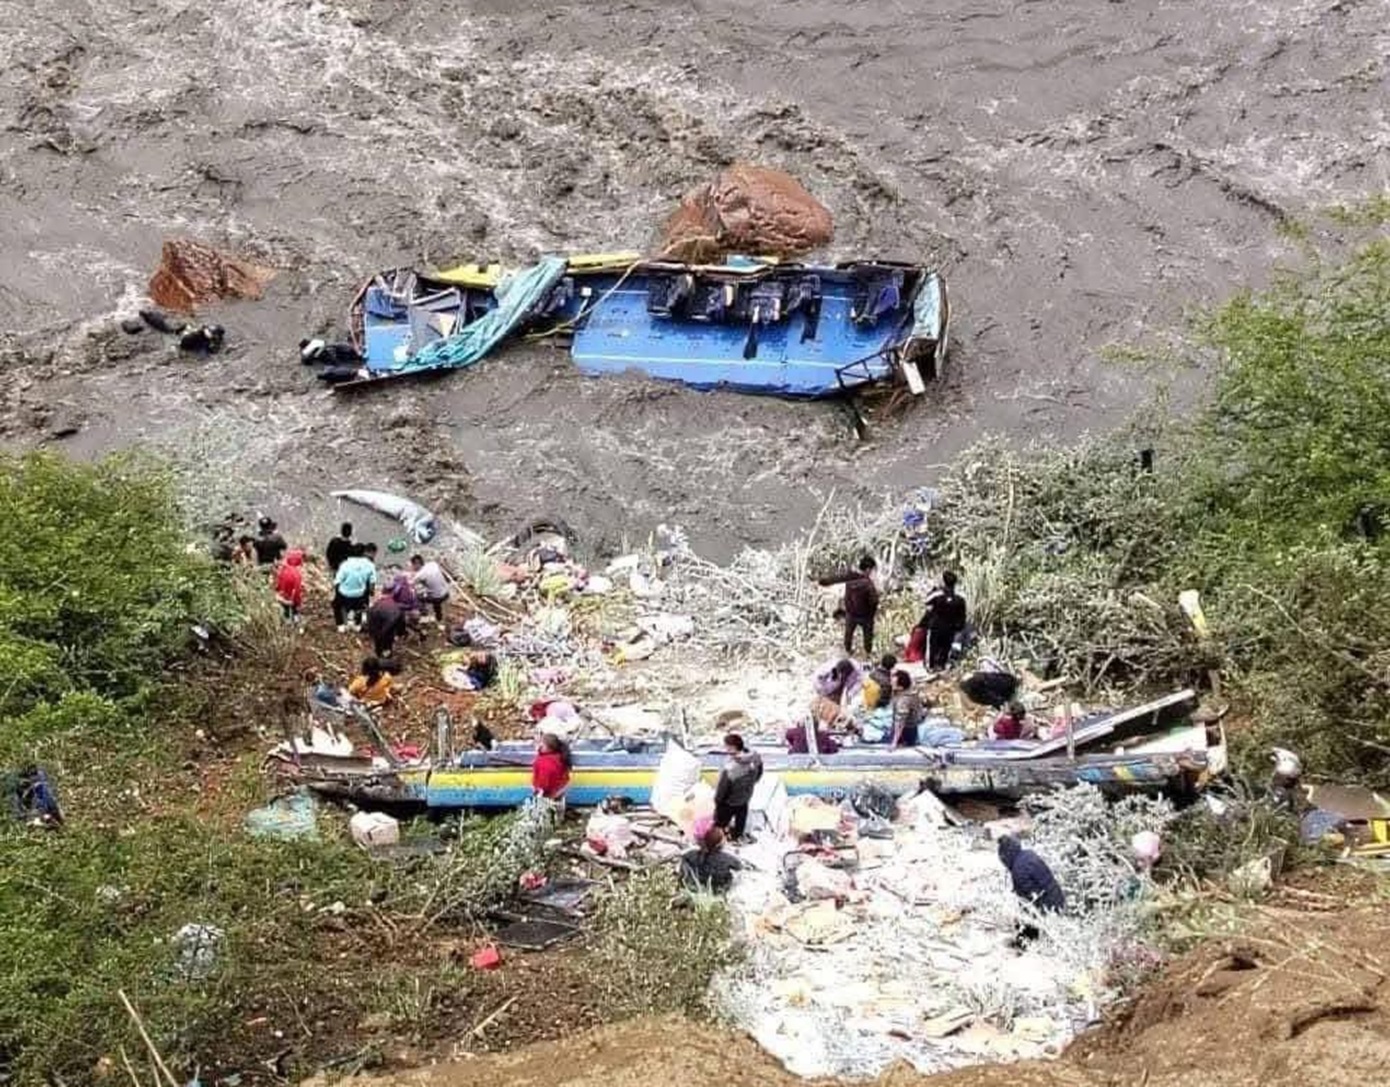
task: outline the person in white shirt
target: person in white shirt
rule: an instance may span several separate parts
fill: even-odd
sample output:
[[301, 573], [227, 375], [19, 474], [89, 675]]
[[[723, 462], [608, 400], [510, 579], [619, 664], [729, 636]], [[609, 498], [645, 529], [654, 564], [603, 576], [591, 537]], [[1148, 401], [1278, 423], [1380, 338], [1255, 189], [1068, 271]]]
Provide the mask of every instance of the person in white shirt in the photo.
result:
[[421, 555], [417, 554], [410, 559], [415, 583], [421, 603], [430, 605], [436, 620], [442, 622], [444, 615], [444, 607], [450, 597], [449, 584], [439, 564], [432, 560], [427, 562]]

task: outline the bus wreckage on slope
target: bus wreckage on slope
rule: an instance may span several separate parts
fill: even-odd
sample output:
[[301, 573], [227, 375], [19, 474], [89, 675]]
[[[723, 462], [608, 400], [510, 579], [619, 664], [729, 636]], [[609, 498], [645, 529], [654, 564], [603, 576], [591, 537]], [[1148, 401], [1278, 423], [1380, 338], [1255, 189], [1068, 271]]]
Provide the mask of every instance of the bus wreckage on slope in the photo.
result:
[[[1124, 710], [1098, 713], [1074, 722], [1069, 753], [1067, 739], [968, 743], [958, 746], [893, 748], [871, 745], [847, 747], [834, 754], [789, 754], [781, 743], [746, 737], [762, 757], [766, 773], [779, 775], [789, 795], [845, 796], [868, 784], [902, 797], [928, 788], [939, 795], [980, 794], [1013, 797], [1088, 782], [1111, 794], [1144, 792], [1192, 795], [1226, 770], [1226, 741], [1219, 723], [1202, 720], [1191, 689]], [[521, 740], [455, 754], [437, 751], [435, 760], [404, 765], [399, 760], [284, 752], [282, 767], [322, 795], [359, 804], [435, 812], [516, 808], [532, 797], [531, 768], [535, 745]], [[669, 737], [578, 739], [572, 745], [573, 767], [566, 798], [570, 806], [595, 806], [611, 796], [648, 804]], [[720, 747], [694, 748], [701, 761], [703, 778], [713, 785], [726, 757]]]

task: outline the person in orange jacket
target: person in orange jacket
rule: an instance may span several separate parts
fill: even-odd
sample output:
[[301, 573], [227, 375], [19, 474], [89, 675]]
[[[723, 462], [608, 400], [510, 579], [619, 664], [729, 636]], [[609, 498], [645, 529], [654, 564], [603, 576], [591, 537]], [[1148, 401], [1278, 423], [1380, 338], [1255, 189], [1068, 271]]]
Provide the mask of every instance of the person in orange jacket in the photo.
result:
[[291, 549], [278, 569], [275, 581], [275, 591], [276, 597], [282, 608], [285, 621], [295, 623], [299, 622], [303, 599], [303, 551], [299, 549]]

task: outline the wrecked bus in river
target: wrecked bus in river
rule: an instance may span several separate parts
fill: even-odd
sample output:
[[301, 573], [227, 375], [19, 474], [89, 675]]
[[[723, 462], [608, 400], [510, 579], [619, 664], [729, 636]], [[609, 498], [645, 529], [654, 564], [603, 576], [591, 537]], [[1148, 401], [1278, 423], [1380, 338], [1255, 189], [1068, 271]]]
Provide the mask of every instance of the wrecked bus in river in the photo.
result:
[[[1034, 743], [1015, 741], [944, 748], [857, 746], [822, 755], [797, 754], [747, 737], [764, 760], [765, 773], [779, 775], [789, 795], [809, 794], [834, 799], [869, 783], [900, 796], [927, 788], [941, 795], [980, 794], [1011, 797], [1085, 782], [1110, 793], [1155, 792], [1191, 795], [1226, 770], [1225, 738], [1219, 723], [1197, 720], [1195, 693], [1185, 690], [1137, 707], [1080, 718], [1073, 727], [1071, 755], [1065, 737]], [[511, 742], [462, 753], [429, 765], [383, 767], [365, 759], [303, 757], [295, 769], [303, 782], [323, 795], [364, 805], [435, 811], [506, 809], [521, 806], [531, 795], [532, 743]], [[668, 739], [579, 739], [572, 744], [573, 767], [566, 799], [571, 806], [595, 806], [608, 797], [622, 797], [636, 804], [648, 804]], [[696, 749], [703, 778], [713, 785], [726, 758], [721, 748]]]
[[622, 253], [544, 258], [530, 267], [505, 272], [497, 265], [468, 265], [435, 273], [399, 268], [376, 275], [360, 289], [349, 314], [353, 344], [363, 359], [362, 368], [334, 388], [353, 389], [402, 378], [471, 367], [492, 352], [518, 340], [564, 344], [581, 373], [592, 376], [632, 372], [701, 389], [718, 388], [796, 398], [825, 398], [898, 377], [916, 394], [942, 373], [948, 345], [949, 301], [941, 274], [923, 265], [874, 260], [818, 265], [736, 257], [721, 265], [697, 265]]

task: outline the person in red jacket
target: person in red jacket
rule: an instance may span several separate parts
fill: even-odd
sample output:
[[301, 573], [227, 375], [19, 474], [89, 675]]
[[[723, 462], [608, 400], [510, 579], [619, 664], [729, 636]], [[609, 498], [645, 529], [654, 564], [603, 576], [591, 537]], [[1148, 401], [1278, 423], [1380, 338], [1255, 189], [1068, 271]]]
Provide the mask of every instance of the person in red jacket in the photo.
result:
[[298, 623], [303, 600], [303, 550], [295, 549], [289, 551], [277, 572], [275, 582], [276, 597], [282, 608], [285, 620], [294, 623]]
[[562, 802], [569, 783], [572, 766], [572, 757], [567, 744], [553, 733], [546, 733], [541, 736], [532, 769], [532, 783], [536, 794], [552, 801]]

